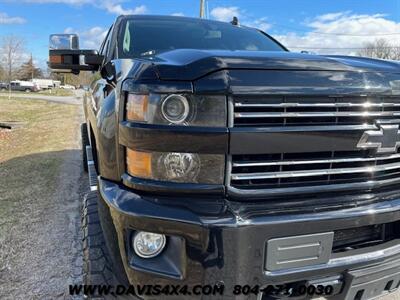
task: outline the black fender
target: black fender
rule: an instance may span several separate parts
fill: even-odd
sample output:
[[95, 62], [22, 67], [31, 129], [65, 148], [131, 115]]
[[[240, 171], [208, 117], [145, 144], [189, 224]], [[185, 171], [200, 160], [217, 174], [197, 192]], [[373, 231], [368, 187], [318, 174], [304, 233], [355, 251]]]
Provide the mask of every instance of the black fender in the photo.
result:
[[97, 151], [97, 156], [99, 157], [98, 164], [98, 170], [101, 176], [116, 181], [121, 180], [118, 171], [116, 147], [116, 140], [118, 125], [118, 119], [115, 110], [116, 94], [114, 89], [104, 99], [101, 104], [97, 113], [96, 122], [94, 130], [95, 140]]

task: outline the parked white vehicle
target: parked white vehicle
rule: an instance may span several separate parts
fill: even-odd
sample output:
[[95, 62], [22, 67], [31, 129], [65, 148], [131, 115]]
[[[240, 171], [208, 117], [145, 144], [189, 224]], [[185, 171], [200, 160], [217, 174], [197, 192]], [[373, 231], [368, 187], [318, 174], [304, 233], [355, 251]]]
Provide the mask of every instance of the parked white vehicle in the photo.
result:
[[60, 85], [60, 88], [63, 89], [75, 90], [76, 88], [74, 86], [66, 84], [67, 85]]
[[54, 81], [50, 79], [33, 79], [30, 81], [37, 85], [42, 89], [50, 89], [55, 87]]

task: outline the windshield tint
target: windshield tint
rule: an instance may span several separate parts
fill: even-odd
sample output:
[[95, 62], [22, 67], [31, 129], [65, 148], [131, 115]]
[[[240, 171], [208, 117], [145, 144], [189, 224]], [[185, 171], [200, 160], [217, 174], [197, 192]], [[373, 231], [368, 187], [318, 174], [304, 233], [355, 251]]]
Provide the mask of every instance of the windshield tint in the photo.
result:
[[119, 39], [119, 57], [122, 58], [150, 56], [161, 52], [178, 49], [242, 50], [253, 51], [286, 51], [280, 45], [267, 36], [257, 30], [243, 27], [234, 26], [228, 23], [183, 18], [182, 20], [172, 19], [127, 19], [124, 24], [122, 30], [122, 38]]

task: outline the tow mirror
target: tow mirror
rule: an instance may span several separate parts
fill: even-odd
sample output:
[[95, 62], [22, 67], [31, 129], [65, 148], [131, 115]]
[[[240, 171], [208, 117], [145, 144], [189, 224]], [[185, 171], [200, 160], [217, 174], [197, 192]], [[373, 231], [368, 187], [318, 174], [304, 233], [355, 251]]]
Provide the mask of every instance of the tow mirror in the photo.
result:
[[51, 36], [50, 34], [49, 46], [50, 50], [78, 50], [79, 48], [79, 40], [78, 35], [74, 34], [52, 34]]
[[95, 50], [79, 50], [79, 37], [75, 34], [54, 34], [50, 35], [49, 46], [49, 60], [48, 65], [53, 72], [60, 73], [70, 73], [79, 74], [80, 71], [98, 71], [101, 64], [102, 64], [104, 57]]

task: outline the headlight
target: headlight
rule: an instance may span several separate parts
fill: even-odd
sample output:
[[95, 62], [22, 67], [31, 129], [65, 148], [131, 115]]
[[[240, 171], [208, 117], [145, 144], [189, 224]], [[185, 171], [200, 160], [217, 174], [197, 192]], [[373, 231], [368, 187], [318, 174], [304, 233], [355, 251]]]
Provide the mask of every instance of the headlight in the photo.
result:
[[127, 147], [127, 170], [130, 175], [135, 177], [149, 179], [164, 181], [188, 183], [213, 184], [223, 184], [223, 178], [225, 163], [225, 155], [204, 154], [186, 153], [164, 152], [144, 152], [132, 150]]
[[[132, 122], [149, 124], [183, 126], [214, 127], [227, 127], [227, 105], [225, 96], [181, 94], [158, 94], [154, 93], [144, 94], [138, 94], [128, 93], [126, 100], [126, 106], [125, 119]], [[168, 182], [208, 184], [224, 184], [225, 155], [175, 152], [162, 152], [162, 148], [156, 152], [137, 151], [132, 149], [126, 148], [127, 173], [134, 177]]]
[[203, 96], [172, 94], [168, 95], [156, 94], [143, 95], [135, 94], [128, 94], [126, 106], [126, 119], [133, 122], [139, 122], [151, 124], [172, 125], [195, 126], [218, 127], [225, 127], [227, 123], [226, 103], [225, 96]]
[[176, 124], [182, 124], [188, 119], [190, 111], [189, 103], [187, 99], [183, 96], [179, 95], [169, 95], [162, 101], [161, 108], [161, 113], [165, 120], [171, 123]]

